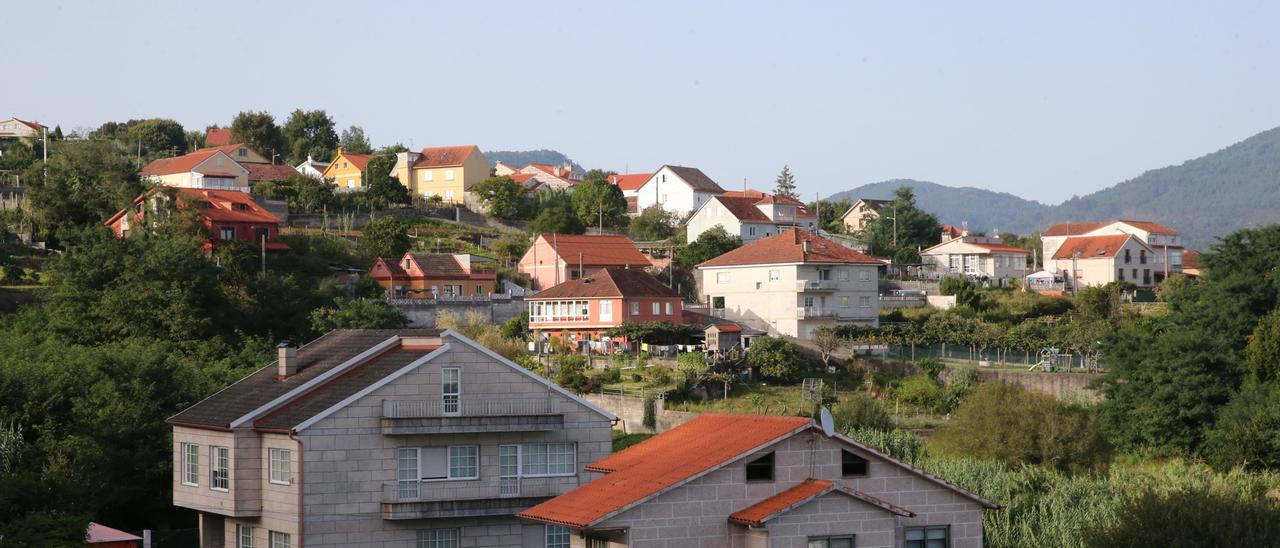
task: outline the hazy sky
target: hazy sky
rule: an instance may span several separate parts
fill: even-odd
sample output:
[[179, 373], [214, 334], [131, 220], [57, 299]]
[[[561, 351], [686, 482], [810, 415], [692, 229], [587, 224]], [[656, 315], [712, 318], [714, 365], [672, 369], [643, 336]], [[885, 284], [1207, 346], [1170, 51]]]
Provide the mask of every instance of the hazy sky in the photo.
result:
[[362, 125], [375, 144], [404, 143], [415, 147], [475, 143], [483, 149], [557, 149], [586, 166], [639, 172], [667, 163], [697, 166], [726, 187], [770, 187], [783, 164], [790, 164], [806, 200], [869, 182], [898, 177], [993, 189], [1050, 202], [1099, 189], [1155, 168], [1203, 155], [1280, 124], [1280, 3], [1158, 2], [917, 3], [887, 2], [413, 2], [57, 2], [5, 2], [0, 8], [7, 34], [0, 62], [0, 111], [72, 129], [136, 117], [172, 117], [191, 129], [226, 123], [240, 110], [266, 109], [282, 121], [294, 108], [325, 108], [341, 127]]

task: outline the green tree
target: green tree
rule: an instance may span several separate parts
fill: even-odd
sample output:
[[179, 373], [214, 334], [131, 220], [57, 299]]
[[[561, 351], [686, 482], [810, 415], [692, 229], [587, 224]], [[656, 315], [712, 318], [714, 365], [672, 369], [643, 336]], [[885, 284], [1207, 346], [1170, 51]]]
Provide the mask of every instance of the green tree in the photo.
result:
[[681, 247], [676, 251], [675, 259], [683, 268], [690, 269], [701, 263], [726, 253], [741, 246], [742, 242], [740, 237], [728, 234], [722, 226], [718, 225], [699, 235], [698, 239], [693, 242]]
[[981, 385], [953, 414], [951, 419], [930, 440], [945, 452], [959, 456], [996, 460], [1010, 464], [1022, 463], [1044, 465], [1063, 470], [1091, 470], [1110, 461], [1110, 451], [1099, 422], [1089, 410], [1057, 399], [1048, 395], [1029, 392], [1008, 383], [993, 381]]
[[672, 237], [675, 232], [675, 222], [672, 215], [656, 204], [644, 210], [630, 221], [629, 230], [632, 239], [642, 241], [664, 240]]
[[147, 119], [143, 120], [130, 121], [127, 136], [129, 143], [141, 143], [145, 152], [152, 154], [158, 154], [166, 156], [174, 156], [183, 154], [188, 151], [186, 136], [182, 125], [172, 119]]
[[396, 217], [380, 217], [371, 221], [365, 225], [359, 244], [360, 253], [371, 259], [379, 257], [390, 258], [398, 258], [410, 249], [411, 241], [404, 223]]
[[379, 300], [349, 300], [338, 297], [331, 307], [317, 308], [311, 312], [311, 327], [315, 332], [323, 333], [336, 329], [396, 329], [405, 327], [409, 322], [400, 310]]
[[798, 197], [794, 176], [791, 173], [788, 165], [784, 165], [776, 179], [775, 194], [794, 198]]
[[853, 206], [853, 200], [847, 198], [843, 198], [835, 201], [818, 201], [812, 202], [807, 205], [808, 209], [813, 212], [818, 216], [819, 222], [818, 226], [823, 229], [833, 233], [844, 233], [846, 230], [842, 217]]
[[941, 229], [936, 217], [932, 214], [919, 209], [916, 205], [915, 195], [910, 187], [900, 187], [894, 191], [894, 199], [892, 203], [881, 208], [880, 215], [864, 227], [859, 235], [860, 239], [868, 243], [872, 254], [877, 256], [892, 257], [901, 263], [915, 263], [919, 261], [917, 249], [931, 246], [937, 242]]
[[100, 141], [71, 141], [51, 143], [48, 167], [35, 159], [22, 170], [22, 180], [26, 182], [26, 195], [36, 229], [36, 234], [57, 247], [63, 239], [74, 237], [81, 229], [101, 230], [101, 223], [111, 215], [129, 205], [144, 189], [136, 174], [136, 168], [125, 154], [113, 143]]
[[339, 141], [332, 118], [323, 110], [314, 110], [306, 111], [297, 108], [290, 114], [281, 131], [284, 140], [287, 162], [293, 166], [306, 160], [308, 156], [315, 158], [328, 158], [335, 150]]
[[506, 233], [490, 244], [489, 247], [498, 257], [502, 265], [507, 266], [512, 265], [522, 257], [531, 245], [529, 238], [525, 235], [518, 233]]
[[1280, 468], [1280, 387], [1250, 383], [1221, 410], [1214, 426], [1207, 436], [1205, 452], [1207, 461], [1219, 470], [1228, 470], [1241, 466], [1248, 468], [1264, 470]]
[[473, 185], [472, 191], [485, 205], [488, 209], [488, 214], [499, 219], [510, 220], [518, 220], [527, 219], [531, 211], [527, 189], [521, 184], [506, 176], [494, 176]]
[[269, 158], [274, 154], [286, 155], [290, 152], [281, 129], [276, 123], [274, 117], [266, 111], [257, 112], [251, 111], [244, 111], [236, 115], [231, 125], [233, 142], [241, 143]]
[[1244, 354], [1244, 364], [1252, 381], [1261, 384], [1275, 384], [1280, 383], [1280, 308], [1263, 317], [1248, 339]]
[[362, 127], [356, 125], [352, 125], [347, 129], [342, 131], [339, 141], [339, 145], [343, 147], [345, 151], [357, 154], [372, 154], [373, 148]]
[[762, 378], [771, 382], [788, 382], [793, 381], [801, 374], [804, 362], [798, 347], [791, 341], [776, 337], [760, 337], [754, 341], [747, 355], [747, 361], [758, 373]]
[[364, 173], [364, 190], [359, 193], [359, 197], [371, 208], [384, 208], [399, 204], [407, 204], [412, 201], [407, 188], [397, 179], [391, 176], [391, 172], [395, 164], [395, 153], [402, 151], [395, 148], [387, 148], [380, 151], [369, 160]]
[[562, 205], [542, 210], [527, 226], [526, 230], [533, 234], [548, 234], [552, 233], [565, 234], [585, 234], [585, 228], [571, 209]]
[[601, 180], [593, 175], [592, 179], [586, 180], [575, 186], [570, 196], [571, 202], [575, 213], [580, 221], [586, 226], [594, 226], [602, 222], [603, 226], [611, 228], [626, 227], [629, 221], [627, 214], [627, 204], [621, 189], [617, 186]]

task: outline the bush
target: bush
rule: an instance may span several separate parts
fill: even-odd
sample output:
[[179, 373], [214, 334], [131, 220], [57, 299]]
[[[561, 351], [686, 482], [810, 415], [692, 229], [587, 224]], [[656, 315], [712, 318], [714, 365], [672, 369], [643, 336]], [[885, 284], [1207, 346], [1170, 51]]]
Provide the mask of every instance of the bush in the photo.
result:
[[938, 408], [941, 401], [942, 391], [937, 382], [926, 375], [917, 375], [904, 379], [894, 392], [897, 399], [931, 410]]
[[1245, 388], [1222, 409], [1215, 425], [1208, 435], [1204, 452], [1207, 461], [1218, 470], [1225, 470], [1238, 466], [1252, 469], [1280, 469], [1280, 389], [1273, 386], [1250, 386]]
[[632, 382], [641, 382], [643, 379], [643, 375], [637, 372], [633, 372], [632, 374], [631, 372], [630, 378]]
[[917, 366], [920, 370], [928, 375], [928, 377], [934, 380], [938, 380], [941, 374], [946, 368], [945, 364], [937, 359], [929, 358], [918, 361]]
[[1160, 493], [1148, 492], [1128, 501], [1120, 507], [1114, 519], [1094, 526], [1084, 533], [1085, 544], [1091, 546], [1124, 547], [1156, 546], [1169, 547], [1226, 546], [1276, 546], [1280, 541], [1280, 504], [1265, 497], [1242, 497], [1197, 490], [1198, 491]]
[[644, 405], [642, 423], [646, 428], [653, 429], [656, 427], [656, 401], [654, 397], [649, 396], [644, 399], [643, 405]]
[[658, 386], [667, 385], [672, 382], [672, 377], [670, 368], [660, 365], [646, 369], [649, 380], [652, 385]]
[[1103, 436], [1099, 421], [1091, 411], [1080, 406], [1059, 401], [1051, 396], [1029, 392], [1005, 382], [990, 382], [982, 384], [957, 410], [950, 421], [930, 439], [938, 448], [953, 455], [995, 460], [1010, 464], [1039, 464], [1068, 471], [1093, 469], [1106, 464], [1110, 456], [1110, 449]]
[[950, 276], [942, 279], [939, 284], [939, 291], [941, 295], [946, 296], [956, 295], [963, 290], [967, 288], [972, 288], [973, 284], [966, 279], [961, 277]]
[[880, 401], [862, 394], [855, 394], [832, 408], [832, 412], [836, 429], [840, 432], [847, 432], [864, 429], [881, 430], [889, 430], [892, 426], [892, 421]]
[[879, 450], [899, 460], [915, 465], [925, 458], [926, 452], [922, 442], [914, 433], [900, 429], [892, 429], [860, 428], [847, 433], [850, 437]]
[[972, 392], [980, 382], [980, 378], [976, 369], [970, 367], [954, 369], [949, 377], [943, 390], [939, 403], [938, 412], [949, 413], [957, 409], [960, 405]]
[[774, 337], [760, 337], [754, 342], [748, 352], [747, 361], [758, 373], [765, 380], [776, 382], [791, 382], [800, 375], [803, 359], [797, 346], [793, 343], [785, 339]]
[[579, 355], [560, 355], [555, 358], [554, 362], [556, 370], [556, 382], [562, 386], [577, 391], [582, 391], [588, 380], [585, 374], [586, 367], [585, 358]]
[[612, 366], [603, 370], [597, 379], [601, 382], [608, 384], [617, 383], [622, 380], [622, 373], [620, 368], [616, 366]]

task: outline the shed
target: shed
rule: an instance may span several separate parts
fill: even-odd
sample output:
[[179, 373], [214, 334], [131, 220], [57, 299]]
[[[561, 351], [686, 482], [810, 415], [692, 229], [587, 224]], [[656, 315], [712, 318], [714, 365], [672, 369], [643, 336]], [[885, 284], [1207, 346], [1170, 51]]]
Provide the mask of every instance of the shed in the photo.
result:
[[717, 351], [721, 352], [736, 348], [742, 348], [742, 328], [735, 324], [712, 324], [705, 329], [705, 349], [709, 351]]

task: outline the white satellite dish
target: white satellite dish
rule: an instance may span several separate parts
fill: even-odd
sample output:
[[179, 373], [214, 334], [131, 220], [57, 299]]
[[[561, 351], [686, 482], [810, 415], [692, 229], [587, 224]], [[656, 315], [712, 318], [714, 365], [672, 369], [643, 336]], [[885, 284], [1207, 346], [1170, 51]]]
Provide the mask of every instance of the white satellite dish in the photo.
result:
[[824, 406], [820, 410], [820, 415], [819, 419], [821, 427], [825, 435], [829, 437], [834, 436], [834, 423], [832, 415], [828, 408]]

